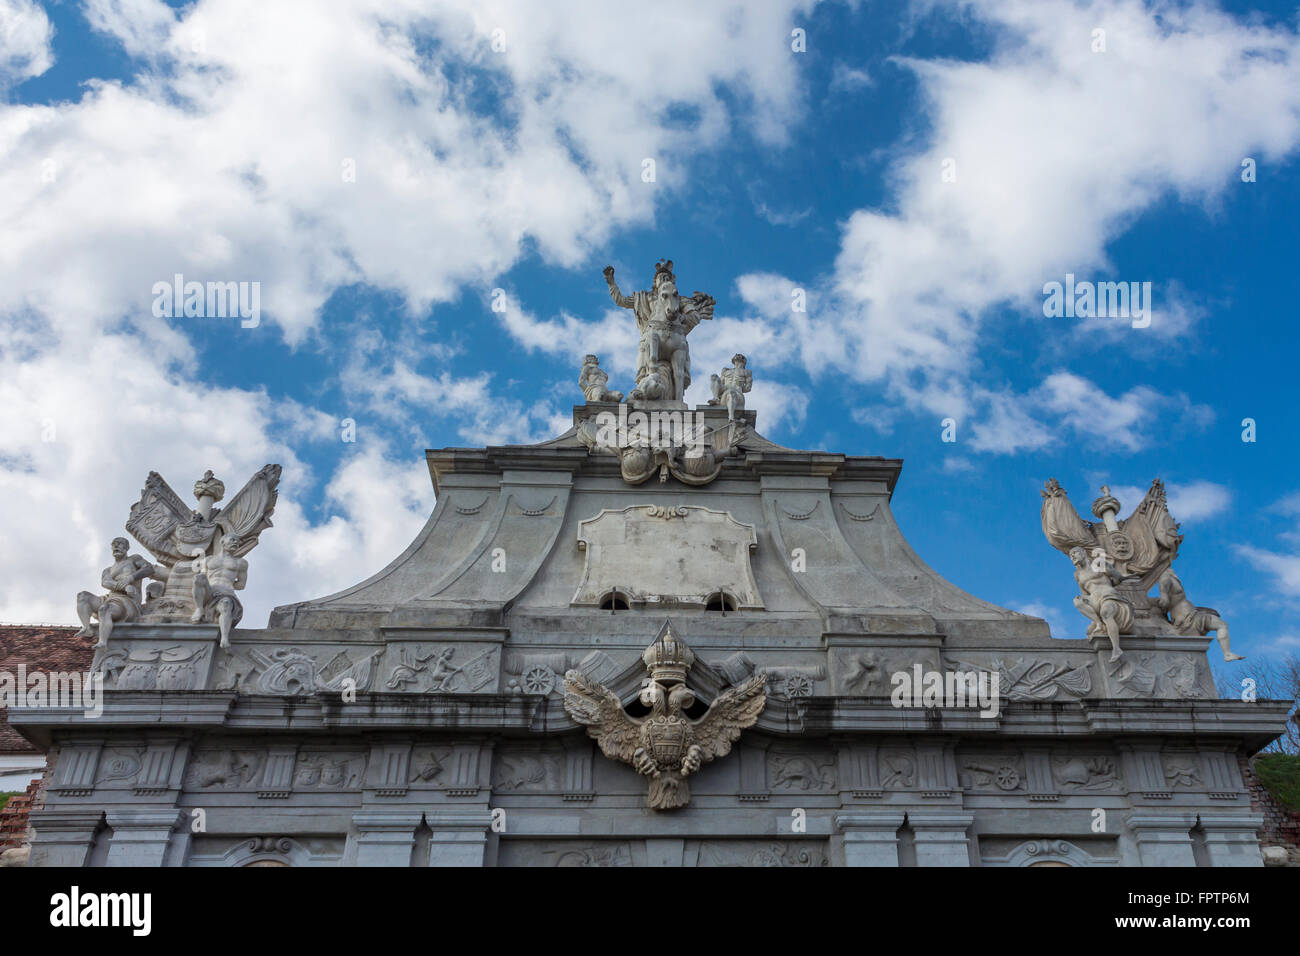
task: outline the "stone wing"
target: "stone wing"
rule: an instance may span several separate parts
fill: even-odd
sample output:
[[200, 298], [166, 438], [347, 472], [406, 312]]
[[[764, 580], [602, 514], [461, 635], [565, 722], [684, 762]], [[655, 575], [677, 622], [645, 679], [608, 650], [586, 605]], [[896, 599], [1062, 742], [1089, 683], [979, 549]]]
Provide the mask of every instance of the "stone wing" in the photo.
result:
[[603, 754], [607, 757], [627, 763], [632, 761], [633, 754], [640, 744], [640, 724], [627, 715], [618, 697], [602, 685], [591, 680], [574, 669], [565, 674], [565, 709], [575, 721], [585, 726], [589, 735], [596, 740]]
[[188, 557], [175, 549], [172, 533], [175, 528], [190, 518], [192, 511], [157, 472], [149, 472], [140, 500], [131, 506], [125, 528], [133, 536], [163, 564], [169, 566]]
[[215, 517], [215, 521], [222, 528], [222, 534], [234, 533], [240, 537], [240, 546], [232, 552], [237, 558], [247, 554], [258, 542], [258, 537], [263, 530], [272, 526], [269, 516], [273, 513], [278, 497], [278, 484], [281, 473], [281, 466], [277, 464], [267, 464], [257, 472]]
[[759, 674], [728, 690], [717, 697], [708, 711], [693, 727], [693, 742], [703, 749], [705, 762], [727, 754], [744, 729], [750, 727], [756, 722], [766, 703], [765, 687], [767, 674]]

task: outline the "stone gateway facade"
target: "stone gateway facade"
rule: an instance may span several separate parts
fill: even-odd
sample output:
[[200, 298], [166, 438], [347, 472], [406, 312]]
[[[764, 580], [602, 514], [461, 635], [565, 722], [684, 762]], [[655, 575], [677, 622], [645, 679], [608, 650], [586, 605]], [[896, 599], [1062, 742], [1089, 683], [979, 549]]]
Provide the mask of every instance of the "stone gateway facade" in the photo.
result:
[[1157, 485], [1125, 522], [1107, 494], [1084, 523], [1053, 481], [1044, 492], [1044, 532], [1076, 564], [1080, 636], [1052, 638], [1045, 622], [982, 601], [941, 578], [909, 547], [890, 512], [901, 461], [785, 448], [762, 437], [743, 401], [753, 376], [743, 355], [713, 378], [714, 401], [692, 410], [680, 398], [690, 374], [685, 335], [713, 312], [709, 297], [677, 298], [671, 262], [658, 266], [652, 290], [624, 297], [607, 269], [611, 296], [634, 311], [642, 339], [636, 385], [625, 401], [588, 355], [572, 429], [540, 445], [428, 451], [437, 504], [417, 539], [381, 573], [337, 594], [276, 608], [265, 628], [241, 627], [237, 590], [257, 585], [256, 537], [270, 528], [281, 469], [265, 467], [222, 509], [223, 485], [209, 473], [196, 484], [197, 511], [153, 474], [127, 524], [153, 560], [116, 548], [103, 595], [80, 596], [89, 633], [107, 616], [111, 633], [94, 654], [106, 688], [100, 717], [69, 707], [11, 707], [10, 723], [52, 756], [43, 808], [33, 812], [31, 865], [1028, 866], [1260, 865], [1259, 826], [1239, 764], [1282, 730], [1288, 703], [1217, 700], [1205, 656], [1213, 621], [1167, 581], [1180, 538]]

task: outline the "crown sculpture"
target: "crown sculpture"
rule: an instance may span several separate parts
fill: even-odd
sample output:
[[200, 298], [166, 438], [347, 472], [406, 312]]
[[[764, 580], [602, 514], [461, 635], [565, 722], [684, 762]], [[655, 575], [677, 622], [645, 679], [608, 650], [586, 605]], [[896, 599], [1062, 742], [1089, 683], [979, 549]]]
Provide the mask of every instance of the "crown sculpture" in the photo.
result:
[[626, 394], [608, 388], [609, 375], [600, 368], [598, 356], [586, 355], [578, 382], [587, 403], [623, 403], [640, 411], [616, 417], [605, 409], [578, 422], [577, 436], [593, 453], [618, 456], [623, 479], [637, 485], [658, 473], [661, 483], [671, 475], [687, 485], [706, 485], [719, 475], [724, 459], [736, 453], [747, 433], [743, 396], [752, 389], [752, 374], [742, 353], [733, 357], [733, 366], [711, 376], [709, 405], [726, 409], [726, 418], [715, 423], [700, 420], [665, 422], [667, 415], [686, 411], [685, 395], [692, 378], [687, 336], [700, 322], [713, 319], [714, 298], [698, 291], [686, 299], [678, 293], [672, 260], [658, 261], [650, 289], [624, 296], [615, 280], [612, 265], [603, 269], [610, 296], [616, 305], [633, 311], [639, 333], [634, 387]]
[[631, 717], [616, 694], [573, 669], [566, 673], [564, 707], [573, 719], [584, 726], [606, 756], [631, 765], [648, 779], [648, 805], [657, 811], [680, 807], [689, 803], [690, 793], [686, 778], [706, 762], [726, 755], [743, 730], [755, 724], [765, 705], [766, 673], [757, 674], [719, 695], [701, 718], [693, 720], [684, 713], [696, 703], [696, 694], [686, 686], [687, 675], [696, 658], [693, 652], [666, 622], [655, 640], [641, 657], [648, 675], [637, 698], [651, 712], [644, 718]]
[[[228, 647], [230, 632], [242, 617], [243, 607], [234, 592], [246, 586], [248, 563], [244, 556], [257, 545], [261, 531], [272, 526], [270, 518], [277, 500], [281, 465], [269, 463], [257, 472], [223, 509], [214, 507], [225, 495], [225, 485], [208, 470], [193, 486], [198, 508], [189, 508], [158, 473], [150, 471], [139, 501], [132, 505], [125, 528], [155, 556], [156, 564], [130, 553], [128, 539], [119, 537], [112, 540], [113, 565], [103, 571], [101, 583], [108, 593], [101, 596], [85, 590], [77, 595], [77, 610], [82, 626], [78, 636], [92, 636], [92, 619], [98, 621], [98, 647], [107, 646], [114, 624], [137, 622], [152, 623], [217, 624], [222, 647]], [[139, 583], [147, 577], [162, 582], [149, 585], [143, 600]]]
[[[1180, 579], [1171, 567], [1184, 536], [1168, 511], [1164, 486], [1157, 478], [1129, 518], [1116, 521], [1121, 505], [1106, 486], [1101, 487], [1102, 494], [1092, 504], [1091, 513], [1101, 521], [1096, 523], [1083, 521], [1069, 501], [1066, 492], [1053, 477], [1042, 491], [1041, 521], [1044, 534], [1053, 546], [1069, 556], [1075, 567], [1074, 577], [1080, 591], [1073, 603], [1089, 621], [1088, 637], [1106, 634], [1112, 646], [1111, 663], [1121, 658], [1120, 636], [1125, 634], [1174, 632], [1186, 635], [1206, 635], [1214, 631], [1226, 662], [1245, 659], [1231, 651], [1228, 626], [1215, 609], [1193, 605], [1187, 598]], [[1151, 587], [1158, 587], [1158, 598], [1150, 598]]]

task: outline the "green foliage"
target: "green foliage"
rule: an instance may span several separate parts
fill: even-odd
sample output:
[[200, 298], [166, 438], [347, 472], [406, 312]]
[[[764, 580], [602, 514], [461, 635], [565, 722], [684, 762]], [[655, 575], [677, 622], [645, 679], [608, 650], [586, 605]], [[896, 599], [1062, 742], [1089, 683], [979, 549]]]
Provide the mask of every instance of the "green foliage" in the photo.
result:
[[1278, 803], [1291, 810], [1300, 811], [1300, 756], [1277, 753], [1266, 753], [1256, 757], [1253, 765], [1256, 775], [1263, 786]]
[[0, 794], [0, 811], [2, 811], [12, 797], [19, 794], [16, 792], [4, 792]]

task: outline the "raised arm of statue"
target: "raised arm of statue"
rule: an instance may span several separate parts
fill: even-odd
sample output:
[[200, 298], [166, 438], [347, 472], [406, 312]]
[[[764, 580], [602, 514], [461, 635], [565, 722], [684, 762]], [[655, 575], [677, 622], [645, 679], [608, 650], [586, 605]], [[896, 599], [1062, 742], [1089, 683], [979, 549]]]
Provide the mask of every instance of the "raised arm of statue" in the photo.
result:
[[626, 296], [622, 294], [614, 278], [615, 271], [613, 266], [606, 266], [603, 271], [609, 290], [611, 298], [616, 305], [622, 308], [629, 309], [634, 308], [635, 301], [633, 297]]

